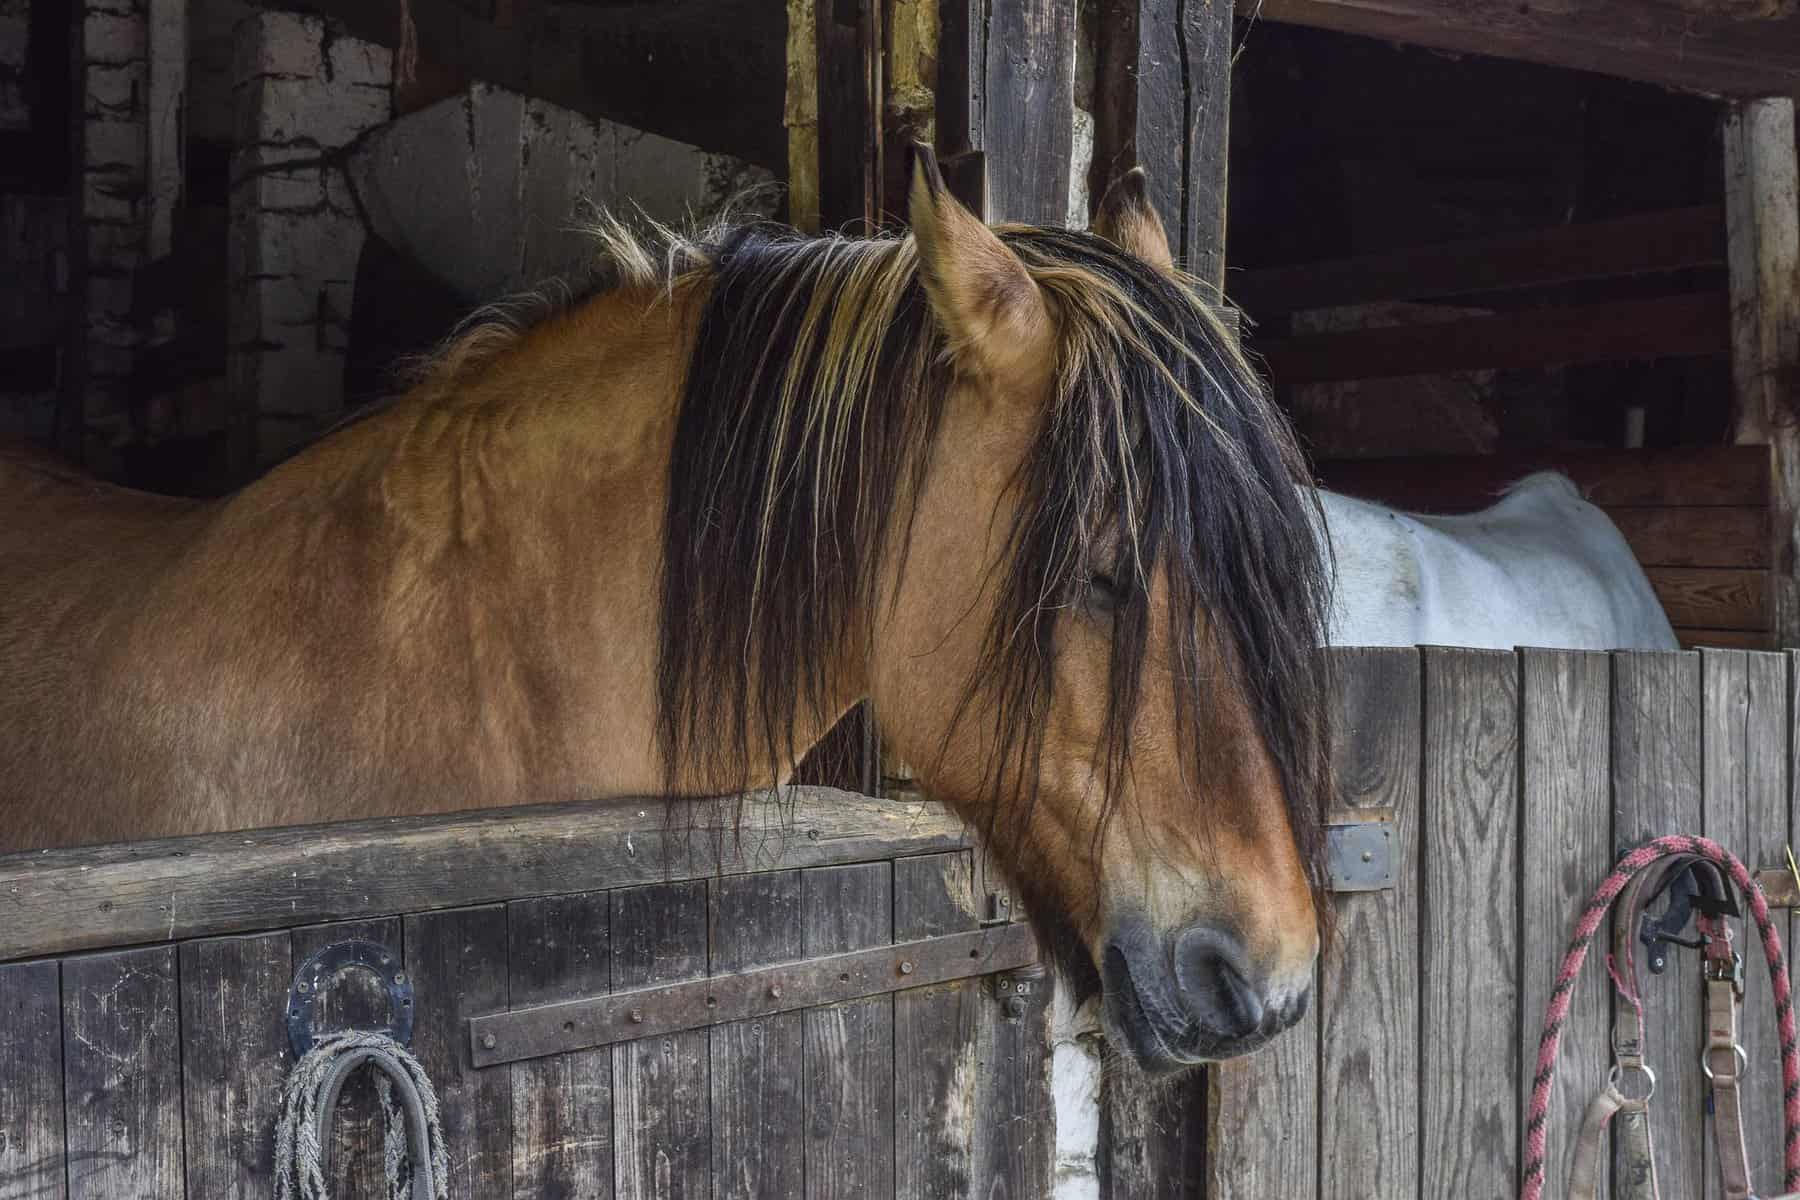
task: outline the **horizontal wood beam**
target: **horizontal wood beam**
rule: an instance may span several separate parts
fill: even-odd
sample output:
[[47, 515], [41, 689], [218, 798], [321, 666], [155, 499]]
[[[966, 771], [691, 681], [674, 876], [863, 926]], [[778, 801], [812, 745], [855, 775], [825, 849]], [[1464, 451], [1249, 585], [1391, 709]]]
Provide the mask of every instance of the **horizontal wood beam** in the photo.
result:
[[1723, 353], [1730, 349], [1728, 301], [1723, 294], [1703, 293], [1649, 299], [1531, 310], [1461, 320], [1302, 336], [1257, 346], [1275, 383], [1284, 385], [1433, 374], [1462, 370], [1560, 365]]
[[420, 59], [454, 75], [481, 80], [597, 118], [603, 118], [750, 161], [785, 176], [788, 156], [785, 113], [787, 25], [756, 0], [663, 0], [655, 5], [525, 4], [507, 6], [511, 18], [503, 29], [480, 12], [486, 7], [449, 0], [412, 0], [404, 5], [353, 0], [253, 0], [262, 7], [276, 9], [302, 7], [339, 22], [351, 34], [392, 48], [399, 44], [399, 13], [408, 9], [415, 25]]
[[1325, 488], [1415, 511], [1448, 513], [1473, 511], [1491, 503], [1508, 486], [1534, 471], [1553, 469], [1567, 474], [1592, 502], [1604, 508], [1694, 506], [1767, 507], [1770, 494], [1770, 463], [1764, 447], [1719, 446], [1666, 450], [1622, 450], [1468, 456], [1437, 456], [1319, 461], [1314, 471]]
[[1762, 568], [1770, 566], [1769, 509], [1760, 507], [1632, 507], [1613, 507], [1605, 510], [1624, 536], [1640, 565], [1653, 566]]
[[1634, 215], [1620, 219], [1406, 249], [1391, 253], [1246, 271], [1228, 276], [1227, 289], [1233, 301], [1259, 320], [1278, 313], [1390, 300], [1413, 300], [1474, 295], [1503, 290], [1650, 274], [1695, 267], [1720, 266], [1726, 262], [1726, 228], [1723, 208], [1711, 205]]
[[1744, 570], [1713, 568], [1649, 567], [1645, 571], [1672, 625], [1724, 630], [1766, 631], [1770, 628], [1769, 573], [1765, 570]]
[[886, 801], [826, 788], [797, 788], [780, 801], [748, 796], [737, 833], [714, 828], [721, 810], [706, 802], [680, 802], [673, 813], [661, 800], [587, 802], [426, 817], [385, 819], [0, 855], [0, 962], [94, 948], [156, 942], [708, 876], [862, 861], [966, 847], [962, 822], [936, 805]]
[[1746, 97], [1795, 94], [1800, 88], [1800, 11], [1789, 5], [1766, 4], [1761, 11], [1724, 2], [1692, 3], [1687, 0], [1582, 0], [1578, 3], [1532, 4], [1509, 0], [1237, 0], [1240, 15], [1461, 52], [1595, 72], [1715, 95]]
[[1763, 650], [1775, 649], [1775, 635], [1769, 631], [1752, 631], [1705, 629], [1686, 627], [1676, 627], [1674, 631], [1682, 649], [1710, 648], [1715, 649]]

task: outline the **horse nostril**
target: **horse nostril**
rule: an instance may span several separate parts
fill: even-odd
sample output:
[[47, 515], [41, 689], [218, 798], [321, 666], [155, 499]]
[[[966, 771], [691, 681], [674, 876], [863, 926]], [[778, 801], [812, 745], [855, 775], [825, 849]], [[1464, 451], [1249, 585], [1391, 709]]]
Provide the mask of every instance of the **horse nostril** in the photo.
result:
[[1198, 925], [1182, 933], [1175, 948], [1175, 975], [1182, 997], [1194, 1018], [1213, 1036], [1231, 1038], [1246, 1037], [1261, 1030], [1267, 1008], [1261, 990], [1250, 982], [1251, 973], [1243, 947], [1234, 936], [1212, 927]]

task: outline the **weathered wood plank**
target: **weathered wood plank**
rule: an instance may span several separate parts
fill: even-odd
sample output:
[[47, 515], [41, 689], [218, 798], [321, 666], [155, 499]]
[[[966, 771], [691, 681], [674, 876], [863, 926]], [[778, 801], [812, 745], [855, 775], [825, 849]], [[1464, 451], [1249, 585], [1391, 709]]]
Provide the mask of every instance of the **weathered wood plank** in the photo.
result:
[[1518, 661], [1513, 652], [1425, 649], [1425, 715], [1421, 922], [1421, 1193], [1433, 1196], [1469, 1195], [1517, 1188], [1519, 1030], [1518, 796]]
[[[613, 1195], [612, 1061], [608, 1050], [593, 1049], [511, 1064], [513, 1193], [516, 1200], [561, 1200], [565, 1197], [607, 1200]], [[611, 988], [610, 897], [607, 892], [586, 892], [567, 896], [518, 901], [507, 907], [509, 1002], [516, 1007], [604, 993]]]
[[[1000, 1010], [989, 1009], [978, 1025], [984, 1067], [975, 1128], [976, 1175], [982, 1196], [997, 1200], [1035, 1200], [1052, 1192], [1054, 1149], [1049, 1020], [1052, 979], [1027, 972], [996, 976], [993, 982]], [[1199, 1109], [1186, 1111], [1183, 1122], [1196, 1142], [1204, 1133]]]
[[[373, 1079], [365, 1073], [348, 1081], [338, 1103], [327, 1178], [331, 1196], [357, 1200], [385, 1196], [384, 1124]], [[366, 972], [347, 972], [334, 988], [315, 1001], [315, 1032], [324, 1033], [353, 1028], [373, 1028], [390, 1020], [386, 991]], [[403, 956], [403, 923], [399, 916], [379, 919], [306, 926], [290, 931], [290, 959], [295, 970], [314, 953], [334, 943], [351, 940], [374, 941]]]
[[874, 95], [870, 41], [877, 20], [871, 0], [832, 0], [815, 4], [819, 115], [818, 127], [820, 224], [825, 229], [867, 230], [875, 215], [877, 179], [874, 159], [878, 149], [878, 100]]
[[[1655, 836], [1699, 829], [1702, 817], [1701, 759], [1702, 735], [1699, 655], [1688, 652], [1621, 652], [1613, 655], [1612, 750], [1614, 849], [1622, 853]], [[1693, 1054], [1676, 1047], [1658, 1057], [1658, 1103], [1653, 1109], [1656, 1167], [1664, 1196], [1702, 1196], [1701, 1081]], [[1698, 1030], [1701, 1026], [1700, 998], [1689, 962], [1658, 976], [1643, 973], [1644, 1002], [1661, 1030]]]
[[1094, 155], [1088, 195], [1096, 200], [1115, 179], [1135, 165], [1145, 168], [1149, 195], [1169, 233], [1172, 249], [1193, 274], [1219, 287], [1224, 273], [1227, 122], [1230, 102], [1232, 6], [1222, 3], [1179, 3], [1174, 0], [1105, 0], [1096, 24]]
[[1264, 342], [1257, 346], [1275, 383], [1282, 385], [1398, 377], [1474, 369], [1534, 367], [1714, 354], [1729, 348], [1729, 305], [1723, 294], [1699, 293], [1550, 308], [1541, 308], [1425, 324], [1390, 326], [1345, 332], [1310, 334]]
[[[978, 1025], [992, 1001], [984, 996], [980, 980], [961, 980], [899, 993], [894, 996], [895, 1146], [896, 1196], [955, 1198], [982, 1195], [975, 1173], [973, 1123], [957, 1116], [975, 1110], [978, 1097]], [[969, 852], [903, 858], [894, 862], [894, 938], [899, 941], [969, 930], [980, 925]]]
[[1073, 76], [1075, 64], [1075, 0], [990, 0], [986, 33], [985, 124], [990, 220], [1061, 226], [1066, 222], [1070, 193], [1070, 167], [1073, 133]]
[[[893, 1193], [893, 1012], [891, 996], [884, 995], [804, 1012], [805, 1194], [809, 1200], [834, 1200], [887, 1195]], [[802, 951], [808, 956], [842, 952], [889, 943], [892, 937], [892, 868], [887, 862], [813, 869], [802, 874]]]
[[507, 911], [504, 905], [489, 906], [407, 915], [404, 930], [406, 965], [415, 990], [414, 1052], [437, 1088], [446, 1143], [452, 1148], [449, 1196], [454, 1200], [484, 1200], [511, 1195], [513, 1142], [510, 1077], [504, 1070], [476, 1071], [471, 1062], [466, 1026], [468, 1017], [507, 1006]]
[[1245, 271], [1232, 277], [1231, 298], [1259, 320], [1294, 311], [1391, 300], [1417, 300], [1476, 295], [1487, 292], [1722, 265], [1725, 261], [1725, 216], [1717, 205], [1630, 215], [1612, 220], [1410, 248], [1391, 253]]
[[1757, 447], [1720, 446], [1656, 451], [1636, 450], [1341, 460], [1325, 460], [1314, 464], [1323, 486], [1352, 495], [1377, 500], [1403, 508], [1429, 512], [1468, 512], [1490, 505], [1508, 486], [1536, 470], [1556, 470], [1568, 475], [1594, 504], [1607, 509], [1629, 506], [1698, 506], [1715, 505], [1766, 507], [1769, 502], [1770, 479], [1768, 455]]
[[1720, 5], [1699, 8], [1672, 0], [1590, 0], [1579, 5], [1522, 5], [1513, 0], [1464, 0], [1453, 5], [1430, 0], [1238, 0], [1245, 15], [1459, 52], [1502, 57], [1626, 77], [1673, 87], [1735, 97], [1789, 94], [1800, 67], [1800, 32], [1779, 5], [1749, 10]]
[[73, 1200], [182, 1200], [184, 1144], [181, 1105], [181, 1049], [176, 954], [171, 946], [71, 958], [63, 963], [63, 1057], [69, 1197]]
[[1645, 572], [1672, 625], [1688, 627], [1758, 631], [1770, 628], [1769, 571], [1716, 568], [1650, 567]]
[[285, 927], [300, 923], [436, 909], [662, 881], [850, 862], [966, 846], [964, 825], [937, 805], [878, 800], [823, 788], [797, 788], [780, 804], [765, 795], [746, 799], [742, 826], [760, 834], [739, 840], [684, 833], [691, 820], [705, 830], [713, 804], [680, 805], [669, 815], [662, 801], [591, 802], [428, 817], [372, 820], [0, 856], [0, 900], [7, 904], [7, 920], [0, 922], [0, 961], [93, 948]]
[[1800, 533], [1794, 525], [1800, 512], [1800, 435], [1792, 419], [1796, 379], [1800, 379], [1800, 167], [1797, 163], [1794, 88], [1782, 95], [1729, 107], [1722, 128], [1731, 311], [1731, 345], [1736, 437], [1739, 442], [1768, 445], [1772, 471], [1771, 547], [1773, 622], [1780, 646], [1800, 643]]
[[59, 966], [53, 960], [0, 967], [0, 1200], [62, 1200], [66, 1195], [67, 1168], [64, 1157], [65, 1125]]
[[1205, 1164], [1208, 1130], [1197, 1128], [1197, 1117], [1206, 1110], [1208, 1098], [1207, 1073], [1201, 1072], [1198, 1080], [1184, 1079], [1171, 1089], [1147, 1086], [1114, 1070], [1105, 1072], [1101, 1085], [1099, 1142], [1097, 1164], [1102, 1200], [1203, 1200], [1207, 1183]]
[[266, 1200], [274, 1188], [273, 1131], [280, 1108], [282, 1086], [293, 1060], [283, 1017], [292, 973], [291, 940], [286, 932], [188, 942], [179, 947], [182, 1045], [182, 1087], [186, 1126], [187, 1196]]
[[[785, 1012], [757, 1019], [719, 1025], [710, 1030], [712, 1129], [712, 1194], [715, 1200], [797, 1200], [804, 1195], [804, 1132], [794, 1116], [803, 1109], [803, 1012]], [[798, 871], [729, 877], [714, 881], [711, 902], [711, 972], [736, 972], [802, 958], [801, 879]]]
[[[712, 1139], [708, 1081], [709, 1038], [705, 1029], [613, 1046], [615, 1192], [619, 1200], [705, 1200], [710, 1195]], [[613, 987], [617, 990], [705, 976], [707, 964], [708, 887], [704, 880], [618, 890], [612, 896]]]
[[1606, 510], [1642, 566], [1764, 568], [1770, 564], [1769, 513], [1765, 507], [1740, 507], [1619, 507]]
[[[1211, 1140], [1205, 1158], [1205, 1200], [1252, 1200], [1275, 1196], [1303, 1200], [1318, 1195], [1319, 1017], [1316, 1003], [1302, 1020], [1257, 1054], [1207, 1068]], [[1187, 1121], [1199, 1120], [1196, 1112]]]
[[787, 220], [797, 228], [810, 234], [819, 230], [820, 208], [819, 77], [816, 0], [786, 0], [787, 31], [783, 119], [787, 134]]
[[[1558, 948], [1593, 887], [1612, 867], [1610, 780], [1608, 776], [1611, 663], [1604, 653], [1529, 649], [1521, 651], [1521, 810], [1518, 857], [1522, 874], [1520, 927], [1525, 939], [1521, 961], [1518, 1111], [1523, 1122], [1535, 1079], [1538, 1029], [1560, 966]], [[1588, 1103], [1594, 1080], [1608, 1067], [1609, 992], [1602, 970], [1591, 965], [1576, 986], [1562, 1044], [1562, 1059], [1552, 1098], [1546, 1162], [1547, 1195], [1563, 1195], [1579, 1115]]]
[[1323, 1200], [1365, 1200], [1369, 1197], [1407, 1197], [1419, 1194], [1418, 1076], [1420, 1003], [1418, 965], [1422, 691], [1420, 655], [1413, 649], [1334, 650], [1336, 726], [1335, 764], [1345, 807], [1393, 810], [1397, 889], [1337, 896], [1338, 950], [1325, 959], [1320, 990], [1320, 1194]]
[[[1702, 654], [1703, 722], [1703, 831], [1755, 868], [1784, 863], [1784, 849], [1789, 840], [1787, 739], [1788, 663], [1782, 655], [1710, 650]], [[1781, 1148], [1779, 1071], [1754, 1068], [1779, 1060], [1773, 1007], [1753, 928], [1747, 925], [1743, 946], [1747, 975], [1741, 1040], [1754, 1067], [1743, 1081], [1746, 1146], [1750, 1154], [1753, 1182], [1772, 1188], [1780, 1182]], [[1708, 1197], [1720, 1195], [1711, 1136], [1702, 1138], [1708, 1158], [1704, 1170]]]

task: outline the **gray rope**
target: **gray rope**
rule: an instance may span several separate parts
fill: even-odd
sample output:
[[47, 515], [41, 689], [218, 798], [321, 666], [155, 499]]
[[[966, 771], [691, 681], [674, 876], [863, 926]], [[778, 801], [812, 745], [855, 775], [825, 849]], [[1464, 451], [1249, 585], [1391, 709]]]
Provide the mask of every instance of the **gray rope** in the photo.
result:
[[338, 1096], [350, 1076], [367, 1065], [376, 1071], [378, 1094], [384, 1118], [384, 1154], [388, 1196], [420, 1200], [447, 1200], [448, 1164], [436, 1093], [424, 1068], [404, 1047], [383, 1033], [351, 1031], [323, 1036], [290, 1072], [276, 1133], [276, 1200], [329, 1200], [326, 1184], [333, 1120]]

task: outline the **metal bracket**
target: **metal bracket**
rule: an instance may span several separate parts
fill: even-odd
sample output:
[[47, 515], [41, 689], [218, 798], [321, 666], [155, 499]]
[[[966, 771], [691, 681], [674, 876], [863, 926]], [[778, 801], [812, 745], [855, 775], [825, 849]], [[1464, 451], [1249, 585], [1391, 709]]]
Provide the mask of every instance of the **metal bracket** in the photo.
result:
[[1330, 890], [1334, 892], [1361, 892], [1393, 889], [1395, 883], [1393, 821], [1389, 819], [1372, 820], [1327, 825], [1327, 858]]
[[478, 1068], [671, 1033], [1000, 972], [1017, 972], [1038, 960], [1035, 938], [1028, 924], [1009, 924], [681, 983], [625, 991], [473, 1017], [469, 1022], [472, 1062]]
[[317, 997], [337, 986], [347, 973], [362, 970], [375, 977], [387, 994], [390, 1020], [380, 1030], [402, 1045], [410, 1045], [414, 1016], [414, 990], [398, 955], [384, 945], [367, 940], [350, 940], [327, 945], [307, 958], [296, 971], [288, 993], [285, 1023], [296, 1058], [305, 1055], [320, 1040], [314, 1029]]

